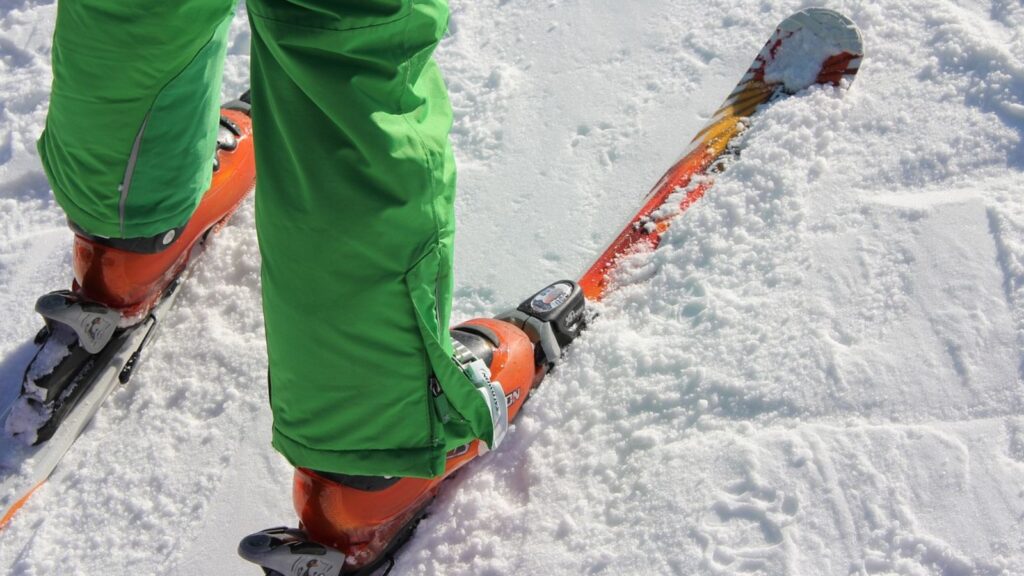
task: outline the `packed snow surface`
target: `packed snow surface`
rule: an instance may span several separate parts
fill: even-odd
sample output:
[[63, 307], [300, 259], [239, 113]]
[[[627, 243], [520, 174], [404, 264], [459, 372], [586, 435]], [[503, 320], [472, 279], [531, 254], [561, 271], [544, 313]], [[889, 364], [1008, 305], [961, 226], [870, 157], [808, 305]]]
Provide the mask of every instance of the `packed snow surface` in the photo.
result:
[[[657, 251], [632, 257], [592, 327], [535, 395], [503, 445], [452, 481], [399, 559], [394, 574], [1023, 575], [1024, 561], [1024, 6], [1017, 0], [825, 0], [861, 26], [868, 55], [851, 90], [811, 88], [766, 110], [745, 134], [747, 150], [702, 200], [679, 218]], [[644, 0], [453, 0], [450, 34], [438, 51], [456, 113], [453, 138], [460, 164], [456, 316], [496, 313], [553, 280], [581, 272], [723, 100], [780, 20], [809, 3], [793, 0]], [[52, 477], [0, 537], [0, 572], [13, 575], [257, 574], [234, 555], [237, 541], [252, 530], [295, 522], [290, 503], [290, 468], [271, 450], [256, 241], [250, 203], [216, 239], [132, 382], [113, 395]], [[0, 406], [11, 403], [33, 349], [35, 296], [70, 282], [69, 235], [33, 151], [46, 114], [54, 4], [31, 0], [0, 1], [0, 259]], [[234, 95], [246, 85], [249, 35], [242, 10], [232, 27], [224, 95]]]

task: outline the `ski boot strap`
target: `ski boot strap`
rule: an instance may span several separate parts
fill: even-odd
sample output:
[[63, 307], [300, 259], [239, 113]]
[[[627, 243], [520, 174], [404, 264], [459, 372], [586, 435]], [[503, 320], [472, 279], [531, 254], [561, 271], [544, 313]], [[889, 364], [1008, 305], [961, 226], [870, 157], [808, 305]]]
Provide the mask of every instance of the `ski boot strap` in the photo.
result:
[[[486, 447], [481, 443], [481, 453], [495, 449], [501, 444], [507, 434], [509, 423], [508, 406], [504, 392], [500, 382], [491, 379], [491, 371], [487, 363], [476, 355], [454, 335], [457, 330], [453, 330], [452, 342], [455, 353], [454, 359], [468, 379], [472, 382], [487, 404], [490, 412], [493, 434], [490, 446]], [[431, 386], [438, 385], [435, 378]]]

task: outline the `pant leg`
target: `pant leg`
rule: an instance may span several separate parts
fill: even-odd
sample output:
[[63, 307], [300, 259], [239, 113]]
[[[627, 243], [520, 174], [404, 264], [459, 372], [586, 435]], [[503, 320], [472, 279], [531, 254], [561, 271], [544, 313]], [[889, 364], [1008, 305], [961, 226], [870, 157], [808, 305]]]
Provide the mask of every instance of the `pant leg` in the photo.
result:
[[210, 182], [212, 157], [215, 149], [221, 73], [234, 0], [60, 0], [52, 54], [54, 76], [48, 118], [37, 148], [57, 200], [72, 221], [92, 234], [117, 238], [148, 237], [185, 224]]
[[[275, 446], [296, 466], [357, 475], [434, 476], [443, 473], [446, 451], [478, 437], [490, 443], [493, 432], [487, 403], [454, 363], [447, 329], [451, 309], [455, 170], [448, 134], [453, 120], [446, 89], [432, 54], [447, 26], [448, 10], [445, 0], [248, 0], [252, 31], [252, 93], [258, 181], [256, 215], [262, 258], [262, 287], [269, 357]], [[440, 381], [431, 393], [430, 376]]]

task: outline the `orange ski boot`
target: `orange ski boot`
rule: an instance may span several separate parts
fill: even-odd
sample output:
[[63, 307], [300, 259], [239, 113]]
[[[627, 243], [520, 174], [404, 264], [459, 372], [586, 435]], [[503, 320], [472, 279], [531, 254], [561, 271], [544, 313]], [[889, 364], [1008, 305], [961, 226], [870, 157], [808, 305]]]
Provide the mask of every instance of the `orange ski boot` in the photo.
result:
[[[293, 488], [294, 505], [309, 540], [343, 552], [345, 557], [343, 574], [364, 574], [373, 571], [390, 558], [393, 551], [407, 540], [445, 480], [465, 465], [487, 451], [486, 445], [477, 440], [449, 452], [445, 473], [434, 479], [349, 476], [302, 469], [296, 469]], [[518, 308], [495, 319], [475, 319], [453, 328], [451, 332], [458, 362], [466, 369], [476, 360], [490, 366], [490, 382], [500, 382], [506, 398], [509, 422], [515, 418], [531, 392], [560, 358], [562, 349], [578, 335], [584, 324], [582, 291], [573, 281], [562, 281], [549, 286], [526, 301]]]
[[255, 183], [255, 163], [251, 124], [247, 103], [239, 99], [223, 107], [212, 181], [192, 217], [183, 227], [165, 232], [153, 238], [113, 239], [94, 237], [72, 224], [75, 235], [73, 249], [74, 282], [73, 291], [86, 300], [100, 303], [119, 312], [125, 325], [142, 319], [159, 299], [166, 289], [184, 270], [198, 245], [225, 223], [253, 188]]

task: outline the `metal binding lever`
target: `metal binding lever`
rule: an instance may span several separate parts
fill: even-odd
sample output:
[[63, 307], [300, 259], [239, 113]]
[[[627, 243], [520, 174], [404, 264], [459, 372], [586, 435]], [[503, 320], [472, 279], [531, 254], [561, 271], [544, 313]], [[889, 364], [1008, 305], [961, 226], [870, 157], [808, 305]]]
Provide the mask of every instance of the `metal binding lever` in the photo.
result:
[[95, 354], [101, 351], [111, 339], [120, 321], [120, 313], [101, 304], [84, 300], [79, 295], [67, 290], [59, 290], [44, 295], [36, 301], [35, 309], [44, 319], [48, 327], [52, 329], [54, 323], [65, 325], [75, 332], [83, 349], [90, 354]]
[[526, 300], [515, 309], [498, 315], [496, 319], [512, 323], [522, 329], [537, 346], [537, 364], [547, 363], [552, 367], [559, 362], [564, 347], [577, 337], [586, 324], [585, 299], [581, 288], [576, 282], [569, 280], [562, 280], [549, 285]]
[[245, 537], [238, 546], [238, 554], [244, 559], [261, 566], [268, 575], [287, 575], [334, 576], [339, 574], [345, 566], [346, 557], [342, 552], [315, 542], [309, 541], [304, 531], [282, 527], [262, 530], [261, 532]]

